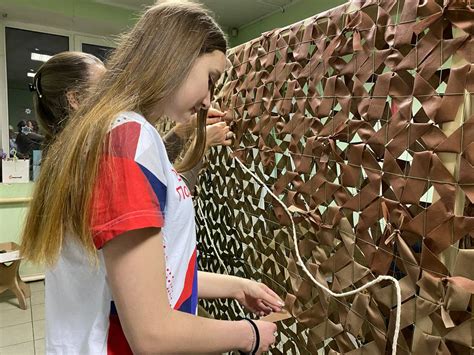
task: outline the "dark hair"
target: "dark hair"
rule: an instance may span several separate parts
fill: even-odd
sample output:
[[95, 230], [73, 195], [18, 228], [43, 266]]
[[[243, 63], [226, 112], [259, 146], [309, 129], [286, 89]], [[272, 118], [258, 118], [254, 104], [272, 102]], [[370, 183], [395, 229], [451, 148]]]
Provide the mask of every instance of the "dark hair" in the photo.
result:
[[27, 126], [27, 121], [25, 120], [20, 120], [17, 124], [18, 131], [19, 131], [20, 133], [22, 128]]
[[31, 124], [33, 128], [33, 132], [34, 132], [38, 133], [39, 127], [38, 122], [35, 120], [28, 120], [28, 123], [32, 123]]
[[33, 98], [36, 117], [45, 133], [47, 145], [51, 143], [55, 137], [63, 128], [65, 123], [68, 119], [71, 111], [71, 107], [67, 97], [67, 92], [75, 92], [79, 98], [86, 92], [90, 85], [90, 69], [92, 65], [104, 65], [99, 59], [92, 55], [80, 52], [63, 52], [53, 56], [39, 68], [33, 80], [33, 84], [29, 86], [33, 94]]

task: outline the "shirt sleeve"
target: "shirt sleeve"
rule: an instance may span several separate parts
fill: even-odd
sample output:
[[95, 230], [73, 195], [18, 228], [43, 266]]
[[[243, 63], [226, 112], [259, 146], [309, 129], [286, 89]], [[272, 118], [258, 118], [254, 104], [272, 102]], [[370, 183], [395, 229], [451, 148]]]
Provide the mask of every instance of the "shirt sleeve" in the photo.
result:
[[166, 196], [166, 183], [161, 181], [144, 166], [135, 160], [137, 151], [145, 151], [149, 154], [159, 158], [159, 152], [154, 141], [146, 131], [142, 129], [139, 123], [132, 121], [112, 129], [108, 136], [105, 152], [100, 160], [98, 174], [92, 198], [92, 219], [91, 224], [94, 243], [98, 250], [107, 242], [115, 237], [128, 231], [150, 227], [162, 227], [164, 223], [164, 207], [165, 202], [161, 196]]

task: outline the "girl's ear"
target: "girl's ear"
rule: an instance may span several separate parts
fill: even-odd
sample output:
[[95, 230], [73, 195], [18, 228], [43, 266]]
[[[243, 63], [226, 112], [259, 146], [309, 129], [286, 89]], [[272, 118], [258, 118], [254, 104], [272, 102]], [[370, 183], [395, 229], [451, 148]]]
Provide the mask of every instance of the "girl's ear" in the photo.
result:
[[77, 92], [75, 91], [67, 91], [66, 93], [66, 97], [71, 108], [75, 111], [79, 108], [79, 103], [77, 97]]

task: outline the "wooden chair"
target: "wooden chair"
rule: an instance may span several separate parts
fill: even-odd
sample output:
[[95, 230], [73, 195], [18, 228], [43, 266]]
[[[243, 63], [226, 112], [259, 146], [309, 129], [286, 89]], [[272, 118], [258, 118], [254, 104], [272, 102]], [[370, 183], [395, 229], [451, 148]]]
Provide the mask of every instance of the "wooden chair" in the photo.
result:
[[19, 268], [21, 261], [21, 257], [19, 253], [19, 246], [13, 242], [6, 243], [0, 243], [0, 294], [8, 290], [12, 291], [18, 299], [20, 308], [26, 311], [27, 307], [26, 299], [31, 296], [29, 286], [22, 281], [19, 274]]

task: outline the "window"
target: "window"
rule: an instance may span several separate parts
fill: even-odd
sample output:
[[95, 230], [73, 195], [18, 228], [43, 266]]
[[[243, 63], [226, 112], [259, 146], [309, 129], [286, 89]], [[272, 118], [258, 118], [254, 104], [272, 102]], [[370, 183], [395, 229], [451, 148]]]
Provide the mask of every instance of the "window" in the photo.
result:
[[[7, 148], [11, 155], [14, 150], [19, 157], [31, 159], [31, 168], [30, 178], [33, 178], [33, 165], [39, 165], [40, 153], [32, 151], [40, 150], [42, 137], [38, 129], [34, 114], [33, 100], [28, 84], [32, 82], [37, 69], [54, 54], [69, 50], [69, 36], [64, 36], [21, 29], [5, 27], [5, 47], [7, 92], [8, 142]], [[1, 144], [5, 148], [5, 143]]]
[[[52, 55], [65, 51], [72, 50], [81, 51], [95, 55], [102, 60], [106, 60], [115, 45], [112, 40], [102, 36], [96, 36], [74, 33], [66, 30], [62, 31], [47, 27], [6, 22], [4, 25], [0, 24], [0, 148], [6, 153], [10, 153], [10, 146], [14, 146], [19, 130], [19, 122], [24, 121], [35, 121], [32, 95], [27, 84], [32, 83], [34, 74], [39, 67]], [[28, 148], [28, 155], [31, 160], [30, 178], [33, 178], [39, 170], [35, 165], [42, 152], [30, 152]], [[39, 147], [32, 143], [33, 150]]]
[[106, 61], [110, 54], [115, 48], [115, 43], [109, 38], [101, 36], [92, 36], [74, 35], [74, 47], [76, 51], [80, 51], [91, 54], [97, 57], [103, 61]]
[[105, 46], [92, 44], [82, 43], [82, 51], [93, 55], [105, 62], [114, 48]]

